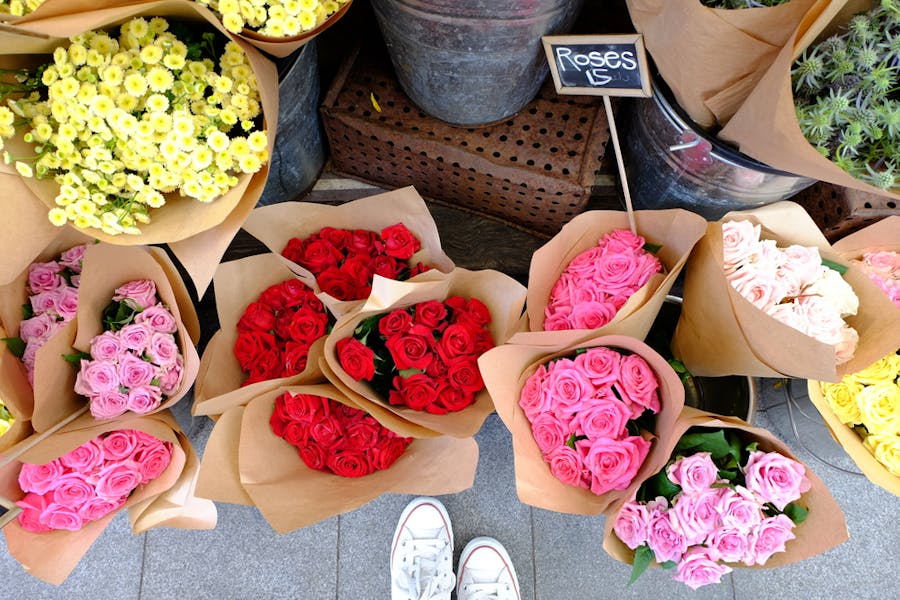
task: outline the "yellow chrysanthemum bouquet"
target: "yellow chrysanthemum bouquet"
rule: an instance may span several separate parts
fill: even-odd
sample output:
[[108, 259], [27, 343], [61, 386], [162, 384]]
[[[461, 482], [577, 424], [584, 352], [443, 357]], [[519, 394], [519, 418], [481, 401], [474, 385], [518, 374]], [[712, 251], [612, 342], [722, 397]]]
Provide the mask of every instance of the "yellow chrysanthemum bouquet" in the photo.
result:
[[11, 0], [7, 2], [0, 2], [0, 14], [10, 15], [14, 17], [20, 17], [30, 13], [43, 4], [45, 0]]

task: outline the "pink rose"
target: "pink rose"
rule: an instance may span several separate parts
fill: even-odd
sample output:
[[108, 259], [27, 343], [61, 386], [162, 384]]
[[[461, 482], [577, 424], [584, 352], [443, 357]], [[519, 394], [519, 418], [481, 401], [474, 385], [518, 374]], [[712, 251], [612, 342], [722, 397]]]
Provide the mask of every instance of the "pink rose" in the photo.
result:
[[90, 411], [93, 417], [100, 420], [105, 420], [117, 417], [125, 413], [127, 409], [127, 405], [128, 397], [120, 392], [116, 391], [110, 392], [103, 392], [96, 394], [90, 396]]
[[155, 363], [161, 366], [166, 366], [174, 364], [179, 354], [179, 348], [173, 336], [168, 333], [154, 332], [151, 337], [147, 353]]
[[596, 246], [594, 246], [582, 252], [572, 259], [564, 269], [564, 273], [574, 277], [569, 280], [577, 283], [581, 280], [593, 279], [595, 272], [597, 263], [602, 255], [602, 249]]
[[33, 314], [38, 315], [46, 313], [54, 317], [59, 316], [59, 312], [57, 305], [59, 294], [57, 290], [46, 291], [30, 296], [29, 300]]
[[87, 246], [88, 245], [82, 244], [81, 245], [75, 246], [63, 252], [60, 257], [59, 261], [61, 265], [77, 272], [81, 272], [81, 265]]
[[149, 345], [152, 333], [153, 333], [148, 324], [144, 323], [133, 323], [123, 327], [118, 333], [124, 347], [139, 353], [143, 352]]
[[744, 561], [750, 549], [750, 537], [748, 532], [728, 527], [722, 527], [715, 530], [709, 537], [706, 544], [717, 551], [723, 562], [739, 562]]
[[569, 359], [560, 359], [553, 362], [548, 369], [547, 387], [551, 405], [558, 412], [577, 412], [581, 407], [593, 394], [593, 386], [575, 366], [573, 361]]
[[72, 320], [75, 316], [77, 312], [78, 302], [78, 289], [66, 286], [60, 289], [58, 292], [56, 303], [57, 312], [62, 319], [67, 322]]
[[111, 500], [116, 500], [129, 495], [141, 482], [140, 464], [130, 460], [124, 460], [107, 465], [98, 474], [98, 480], [96, 484], [96, 491], [98, 496]]
[[696, 495], [680, 494], [677, 498], [671, 510], [670, 517], [673, 526], [685, 539], [689, 546], [704, 543], [708, 536], [714, 532], [719, 524], [719, 515], [717, 511], [717, 506], [719, 498], [719, 489], [710, 489]]
[[581, 302], [573, 306], [569, 315], [569, 319], [574, 329], [596, 329], [605, 325], [611, 321], [617, 312], [617, 308], [612, 303], [597, 301], [591, 302]]
[[814, 282], [819, 276], [822, 263], [818, 248], [794, 245], [781, 249], [786, 259], [778, 269], [778, 276], [795, 283], [797, 287], [788, 291], [788, 295], [793, 296], [799, 295], [800, 290]]
[[591, 348], [575, 357], [575, 365], [590, 381], [595, 387], [613, 383], [619, 378], [621, 357], [619, 353], [609, 348], [603, 346]]
[[89, 473], [102, 464], [103, 460], [103, 455], [102, 448], [94, 439], [89, 441], [74, 449], [58, 459], [62, 466], [82, 473]]
[[127, 388], [134, 388], [150, 384], [157, 374], [157, 367], [152, 363], [144, 360], [129, 352], [122, 356], [118, 365], [118, 373], [120, 385]]
[[825, 344], [835, 344], [841, 341], [841, 330], [845, 324], [839, 313], [833, 305], [824, 298], [817, 296], [802, 296], [796, 300], [795, 310], [805, 323], [804, 333]]
[[805, 467], [801, 464], [776, 452], [765, 453], [760, 451], [753, 451], [750, 456], [744, 468], [746, 480], [746, 487], [764, 501], [772, 504], [780, 511], [784, 510], [786, 505], [799, 499], [801, 494], [809, 490], [811, 485], [805, 474]]
[[855, 353], [859, 340], [859, 336], [856, 330], [845, 324], [840, 331], [840, 339], [835, 345], [835, 360], [836, 364], [841, 364], [851, 359]]
[[541, 413], [547, 411], [549, 407], [548, 396], [546, 392], [546, 382], [548, 378], [547, 368], [541, 364], [537, 369], [526, 381], [520, 393], [519, 404], [529, 421], [533, 421], [536, 416]]
[[77, 531], [83, 526], [84, 522], [76, 510], [71, 507], [52, 502], [45, 508], [40, 517], [41, 523], [52, 530], [60, 530]]
[[113, 298], [114, 301], [129, 301], [135, 306], [141, 309], [145, 309], [154, 305], [157, 303], [156, 288], [155, 282], [151, 280], [133, 280], [116, 289]]
[[111, 362], [82, 360], [80, 369], [77, 376], [74, 391], [79, 394], [89, 396], [105, 392], [117, 392], [120, 386], [117, 365]]
[[700, 452], [689, 456], [681, 458], [667, 467], [668, 478], [675, 484], [680, 486], [685, 494], [693, 495], [708, 491], [718, 478], [718, 469], [713, 461], [709, 452]]
[[635, 292], [646, 284], [653, 275], [663, 270], [662, 264], [657, 257], [649, 253], [640, 253], [637, 257], [636, 275], [634, 284]]
[[103, 453], [104, 460], [108, 462], [113, 461], [120, 461], [126, 459], [130, 459], [137, 446], [138, 441], [131, 430], [118, 430], [106, 434], [100, 442]]
[[20, 322], [19, 335], [26, 343], [32, 340], [48, 340], [56, 330], [56, 319], [50, 315], [42, 314]]
[[765, 519], [751, 532], [750, 538], [752, 547], [744, 563], [748, 565], [763, 565], [774, 553], [785, 551], [786, 542], [796, 537], [792, 532], [794, 525], [790, 518], [783, 514], [779, 514]]
[[57, 486], [52, 493], [53, 502], [59, 505], [70, 508], [77, 511], [79, 507], [94, 495], [94, 487], [86, 481], [83, 474], [76, 472], [72, 472], [61, 476], [57, 480]]
[[33, 492], [39, 494], [44, 494], [51, 491], [56, 487], [58, 479], [63, 475], [65, 471], [58, 460], [53, 460], [47, 463], [39, 464], [24, 463], [21, 468], [18, 479], [19, 487], [26, 492]]
[[134, 323], [139, 324], [146, 323], [153, 331], [157, 332], [173, 334], [177, 331], [177, 322], [171, 312], [162, 304], [160, 303], [147, 308], [135, 316]]
[[160, 390], [167, 396], [173, 396], [181, 384], [183, 371], [183, 363], [180, 353], [173, 364], [163, 367], [160, 375], [159, 384]]
[[657, 561], [661, 563], [669, 561], [679, 561], [687, 548], [687, 544], [684, 538], [673, 526], [668, 512], [659, 511], [652, 514], [648, 530], [648, 545], [653, 552]]
[[170, 444], [158, 441], [155, 445], [147, 447], [138, 451], [134, 456], [134, 460], [139, 464], [141, 476], [141, 483], [146, 483], [155, 479], [163, 473], [171, 462], [171, 449]]
[[900, 254], [893, 251], [879, 251], [875, 252], [868, 252], [863, 255], [864, 263], [874, 271], [883, 274], [885, 278], [900, 278]]
[[716, 583], [720, 583], [722, 576], [732, 571], [731, 567], [718, 562], [715, 549], [701, 547], [688, 549], [676, 566], [677, 572], [673, 579], [684, 583], [693, 590], [705, 585]]
[[584, 466], [581, 459], [576, 451], [567, 446], [563, 445], [553, 450], [546, 458], [549, 464], [551, 473], [558, 479], [564, 483], [578, 487], [587, 487], [583, 482], [583, 476]]
[[564, 445], [569, 436], [563, 423], [555, 416], [548, 412], [537, 414], [531, 422], [532, 435], [543, 455], [547, 455], [557, 448]]
[[592, 440], [602, 438], [618, 439], [627, 433], [626, 426], [631, 414], [629, 408], [611, 393], [604, 397], [596, 397], [588, 401], [573, 419], [571, 425], [579, 435], [584, 435]]
[[611, 490], [623, 490], [631, 483], [650, 450], [651, 443], [639, 436], [631, 436], [618, 440], [613, 440], [601, 438], [596, 440], [583, 440], [576, 442], [576, 446], [582, 451], [586, 451], [584, 458], [585, 465], [591, 474], [591, 491], [595, 494], [600, 495]]
[[743, 268], [727, 276], [731, 285], [738, 293], [752, 304], [761, 310], [768, 312], [785, 297], [785, 291], [784, 284], [774, 276], [774, 273], [765, 273], [752, 268]]
[[91, 340], [90, 353], [93, 359], [104, 362], [116, 362], [125, 350], [120, 338], [115, 332], [110, 331], [106, 331]]
[[29, 266], [28, 283], [30, 294], [38, 294], [58, 288], [65, 285], [65, 281], [60, 275], [62, 268], [57, 262], [53, 261], [45, 263], [34, 263]]
[[598, 261], [596, 273], [596, 278], [604, 292], [611, 295], [615, 295], [621, 290], [634, 287], [640, 272], [638, 268], [638, 260], [633, 254], [627, 253], [604, 254]]
[[159, 407], [162, 402], [162, 393], [159, 387], [152, 385], [142, 385], [130, 389], [127, 395], [127, 409], [138, 414], [147, 414]]
[[630, 549], [635, 549], [645, 543], [649, 536], [650, 514], [645, 505], [633, 501], [625, 503], [616, 517], [613, 529], [618, 538]]
[[49, 500], [44, 495], [32, 493], [27, 493], [25, 497], [15, 503], [24, 510], [17, 517], [20, 525], [27, 531], [38, 533], [50, 531], [50, 528], [45, 525], [41, 522], [41, 516], [46, 509]]
[[574, 295], [580, 284], [579, 279], [570, 273], [564, 271], [551, 289], [545, 309], [545, 316], [549, 318], [555, 313], [560, 311], [568, 313], [575, 302]]
[[78, 512], [79, 516], [86, 522], [99, 520], [120, 507], [126, 502], [127, 498], [123, 497], [114, 499], [109, 499], [97, 496], [94, 496], [79, 508]]
[[660, 409], [660, 402], [657, 390], [659, 384], [655, 374], [647, 362], [640, 356], [634, 354], [623, 356], [620, 363], [620, 381], [613, 386], [619, 392], [624, 400], [637, 405], [637, 408], [632, 407], [632, 415], [636, 417], [645, 409], [649, 409], [654, 413], [658, 413]]
[[568, 310], [558, 312], [546, 317], [543, 326], [545, 331], [557, 331], [570, 330], [575, 328], [568, 315], [570, 311]]
[[727, 273], [745, 262], [759, 250], [760, 226], [747, 221], [727, 221], [722, 224], [723, 252], [723, 267]]
[[760, 523], [763, 517], [760, 503], [753, 496], [751, 492], [742, 486], [736, 486], [732, 489], [723, 487], [717, 508], [720, 515], [723, 526], [745, 532], [750, 530]]
[[605, 234], [598, 243], [598, 247], [602, 250], [604, 254], [611, 253], [624, 253], [628, 252], [635, 253], [642, 249], [646, 242], [643, 237], [634, 233], [629, 229], [617, 229]]

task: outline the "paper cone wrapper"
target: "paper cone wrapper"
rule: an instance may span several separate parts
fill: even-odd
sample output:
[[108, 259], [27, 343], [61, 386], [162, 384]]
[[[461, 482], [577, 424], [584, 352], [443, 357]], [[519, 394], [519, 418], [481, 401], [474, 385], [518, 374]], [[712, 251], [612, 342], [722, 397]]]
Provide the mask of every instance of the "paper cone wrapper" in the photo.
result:
[[885, 218], [854, 233], [841, 239], [833, 245], [833, 250], [846, 259], [861, 259], [866, 252], [891, 251], [900, 253], [900, 215], [894, 215]]
[[[706, 221], [698, 215], [682, 209], [635, 211], [634, 217], [638, 233], [649, 243], [662, 246], [656, 255], [664, 267], [664, 271], [654, 276], [626, 302], [609, 324], [594, 330], [581, 330], [588, 336], [618, 334], [643, 339], [649, 331], [665, 299], [696, 243], [705, 233]], [[567, 266], [576, 257], [596, 245], [603, 235], [617, 229], [629, 229], [627, 213], [620, 211], [590, 211], [577, 216], [564, 226], [552, 239], [533, 254], [528, 281], [527, 309], [529, 332], [517, 334], [511, 342], [531, 345], [557, 342], [555, 332], [543, 332], [545, 311], [552, 289]]]
[[24, 439], [30, 436], [33, 432], [30, 421], [26, 419], [16, 418], [14, 422], [8, 431], [0, 437], [0, 456], [2, 456], [7, 450], [16, 445]]
[[249, 304], [256, 301], [261, 293], [269, 287], [287, 280], [297, 278], [278, 256], [271, 254], [260, 254], [220, 265], [214, 280], [217, 313], [221, 329], [210, 340], [201, 359], [194, 395], [193, 415], [219, 415], [232, 406], [244, 405], [252, 398], [266, 391], [288, 385], [299, 385], [324, 381], [324, 376], [319, 366], [325, 339], [317, 341], [310, 350], [305, 370], [294, 376], [259, 382], [240, 387], [247, 376], [242, 370], [233, 350], [238, 337], [237, 324]]
[[325, 355], [322, 368], [327, 378], [356, 404], [386, 426], [401, 435], [415, 437], [431, 437], [442, 435], [465, 438], [473, 436], [481, 427], [488, 414], [494, 411], [494, 406], [486, 388], [479, 392], [474, 403], [461, 411], [437, 415], [389, 404], [387, 400], [378, 396], [367, 382], [356, 381], [341, 368], [335, 347], [338, 340], [352, 336], [357, 325], [367, 317], [429, 300], [442, 300], [454, 296], [479, 299], [489, 308], [492, 320], [489, 327], [495, 345], [505, 343], [521, 324], [521, 317], [526, 291], [523, 286], [508, 276], [493, 270], [470, 271], [456, 267], [448, 276], [437, 272], [425, 272], [418, 283], [393, 281], [376, 276], [371, 295], [359, 312], [349, 314], [338, 320], [325, 342]]
[[663, 78], [672, 90], [679, 104], [698, 125], [706, 127], [726, 122], [765, 73], [810, 7], [814, 4], [814, 0], [792, 0], [779, 6], [744, 9], [715, 9], [704, 6], [696, 0], [626, 0], [635, 29], [643, 35], [645, 45]]
[[[442, 249], [438, 229], [424, 201], [412, 186], [402, 188], [338, 205], [296, 202], [277, 203], [254, 210], [243, 227], [262, 242], [290, 268], [305, 283], [318, 292], [321, 299], [336, 317], [359, 308], [361, 301], [341, 301], [320, 290], [313, 273], [280, 255], [291, 238], [307, 238], [326, 227], [357, 229], [379, 232], [384, 228], [402, 222], [421, 243], [421, 249], [410, 259], [411, 265], [420, 262], [444, 273], [452, 271], [455, 265]], [[417, 280], [421, 275], [411, 279]]]
[[[195, 345], [199, 337], [199, 323], [196, 312], [184, 283], [171, 261], [161, 249], [153, 247], [118, 247], [105, 244], [99, 244], [86, 249], [80, 285], [77, 319], [77, 333], [72, 346], [78, 351], [89, 352], [91, 340], [103, 332], [102, 311], [111, 302], [117, 288], [131, 280], [148, 279], [155, 282], [158, 297], [174, 316], [178, 327], [176, 338], [184, 363], [182, 380], [177, 390], [152, 412], [160, 411], [170, 407], [180, 400], [192, 387], [199, 368], [199, 359]], [[74, 373], [75, 369], [58, 359], [59, 369]], [[38, 387], [35, 383], [36, 403], [38, 402]], [[35, 423], [35, 430], [44, 430]], [[84, 398], [76, 395], [84, 405]], [[54, 387], [57, 392], [64, 388]]]
[[[807, 141], [798, 124], [793, 97], [790, 72], [794, 60], [824, 28], [833, 29], [836, 25], [848, 22], [854, 11], [841, 11], [835, 19], [836, 8], [846, 5], [861, 13], [869, 8], [871, 2], [819, 0], [810, 12], [807, 19], [788, 41], [753, 91], [717, 137], [737, 145], [740, 151], [774, 168], [838, 185], [894, 198], [900, 198], [900, 186], [884, 191], [851, 176], [822, 155]], [[819, 19], [811, 19], [818, 13]]]
[[48, 221], [46, 208], [31, 191], [12, 165], [6, 165], [0, 161], [0, 189], [5, 190], [4, 207], [7, 218], [0, 220], [0, 239], [3, 239], [6, 250], [0, 258], [0, 285], [5, 285], [11, 282], [23, 272], [43, 251], [48, 245], [52, 244], [57, 236], [72, 228], [57, 228]]
[[517, 492], [522, 503], [557, 512], [591, 515], [598, 514], [622, 495], [623, 491], [611, 491], [598, 496], [589, 490], [563, 483], [553, 475], [533, 437], [530, 423], [519, 405], [521, 391], [528, 378], [543, 364], [554, 358], [573, 354], [576, 349], [603, 346], [626, 349], [646, 360], [658, 378], [661, 410], [656, 416], [656, 425], [651, 450], [635, 477], [641, 480], [650, 474], [649, 470], [665, 460], [662, 454], [666, 445], [661, 440], [672, 427], [684, 405], [684, 389], [677, 374], [661, 356], [641, 341], [627, 336], [611, 335], [596, 337], [590, 340], [562, 343], [555, 347], [548, 346], [504, 345], [490, 350], [479, 359], [479, 365], [498, 414], [511, 433]]
[[870, 481], [895, 495], [900, 497], [900, 477], [892, 474], [874, 456], [863, 444], [863, 439], [850, 427], [842, 422], [831, 409], [818, 381], [808, 381], [807, 386], [809, 398], [822, 416], [829, 431], [834, 439]]
[[269, 424], [276, 398], [286, 391], [296, 394], [316, 394], [359, 409], [351, 400], [330, 385], [315, 385], [284, 388], [268, 392], [252, 400], [244, 410], [239, 443], [239, 467], [241, 483], [267, 521], [281, 534], [355, 509], [386, 493], [409, 494], [430, 496], [460, 492], [472, 486], [478, 459], [478, 447], [473, 438], [459, 439], [447, 436], [425, 439], [415, 439], [397, 461], [388, 468], [357, 478], [348, 478], [308, 468], [298, 456], [297, 448], [274, 434]]
[[277, 38], [264, 35], [250, 29], [245, 28], [239, 36], [247, 42], [273, 56], [281, 58], [286, 57], [309, 42], [337, 22], [347, 12], [353, 0], [347, 0], [336, 12], [327, 18], [324, 22], [313, 29], [300, 35], [282, 38]]
[[222, 413], [216, 421], [203, 452], [196, 487], [196, 493], [198, 497], [216, 501], [249, 506], [253, 506], [253, 501], [241, 484], [240, 479], [238, 457], [238, 445], [245, 406], [235, 406]]
[[[205, 204], [184, 196], [169, 193], [165, 206], [152, 212], [152, 222], [141, 227], [142, 233], [138, 235], [109, 235], [97, 229], [82, 229], [85, 234], [114, 245], [135, 245], [171, 243], [172, 249], [190, 275], [201, 297], [206, 288], [225, 250], [261, 195], [268, 173], [268, 164], [255, 174], [242, 174], [236, 187], [211, 203]], [[118, 3], [95, 10], [65, 12], [61, 1], [48, 8], [46, 17], [32, 15], [19, 21], [32, 32], [49, 36], [56, 41], [47, 44], [46, 52], [50, 54], [55, 47], [69, 43], [61, 40], [90, 30], [112, 27], [132, 18], [157, 16], [207, 22], [241, 46], [247, 55], [258, 80], [270, 156], [273, 150], [277, 129], [278, 99], [278, 80], [274, 64], [245, 41], [227, 32], [213, 13], [197, 3], [184, 0], [165, 0], [124, 4]], [[43, 211], [30, 210], [15, 214], [15, 226], [23, 232], [45, 229], [47, 210], [54, 207], [59, 187], [52, 179], [27, 178], [22, 180], [44, 207]], [[28, 156], [34, 149], [22, 140], [20, 135], [6, 143], [12, 154]], [[20, 55], [35, 50], [26, 50], [14, 40], [7, 44], [0, 36], [0, 54]], [[49, 8], [57, 7], [61, 13], [50, 16]], [[22, 62], [32, 57], [21, 56]]]
[[742, 297], [728, 282], [722, 267], [722, 222], [729, 220], [749, 220], [762, 226], [762, 238], [775, 240], [780, 248], [795, 244], [819, 247], [821, 256], [842, 264], [848, 262], [831, 250], [818, 228], [801, 207], [791, 202], [780, 202], [755, 210], [729, 213], [722, 220], [708, 225], [707, 233], [697, 245], [686, 270], [682, 311], [673, 339], [673, 352], [694, 375], [707, 376], [740, 375], [764, 377], [789, 377], [838, 382], [843, 375], [861, 370], [900, 346], [900, 312], [881, 291], [857, 266], [851, 265], [844, 277], [859, 298], [859, 313], [844, 320], [859, 333], [859, 343], [853, 357], [840, 365], [836, 364], [834, 346], [822, 343], [774, 319]]
[[[613, 530], [616, 518], [624, 503], [635, 498], [636, 492], [643, 481], [664, 468], [678, 440], [690, 427], [737, 429], [745, 444], [757, 441], [759, 450], [767, 452], [776, 452], [801, 463], [785, 444], [765, 429], [756, 428], [737, 418], [720, 416], [686, 407], [681, 416], [666, 432], [661, 432], [662, 460], [642, 480], [636, 480], [614, 505], [606, 512], [603, 546], [609, 555], [622, 562], [632, 564], [634, 553], [618, 539]], [[793, 530], [796, 538], [787, 542], [786, 551], [774, 554], [763, 566], [751, 568], [769, 568], [792, 564], [822, 553], [850, 539], [842, 510], [824, 483], [806, 464], [806, 477], [812, 483], [810, 488], [797, 503], [809, 510], [808, 517]], [[745, 568], [742, 564], [731, 564], [733, 566]]]
[[[13, 501], [21, 500], [25, 494], [18, 486], [17, 478], [22, 463], [42, 464], [57, 458], [99, 435], [110, 431], [130, 429], [138, 430], [173, 444], [172, 458], [168, 467], [158, 478], [135, 490], [123, 506], [102, 519], [88, 523], [78, 531], [59, 530], [45, 533], [35, 533], [24, 530], [16, 519], [4, 528], [8, 551], [32, 575], [54, 585], [62, 584], [96, 539], [120, 510], [130, 508], [166, 492], [180, 479], [190, 447], [171, 414], [166, 412], [147, 417], [132, 416], [99, 423], [86, 414], [21, 453], [15, 460], [0, 468], [0, 494]], [[32, 440], [26, 439], [19, 446], [28, 446]], [[17, 453], [18, 446], [10, 452]]]

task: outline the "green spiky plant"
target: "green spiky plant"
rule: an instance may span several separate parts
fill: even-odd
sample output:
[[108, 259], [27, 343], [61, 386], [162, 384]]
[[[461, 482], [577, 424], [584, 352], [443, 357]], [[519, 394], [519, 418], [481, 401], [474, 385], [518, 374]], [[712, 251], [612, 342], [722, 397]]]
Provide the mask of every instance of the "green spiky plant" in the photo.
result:
[[795, 62], [792, 69], [792, 84], [798, 121], [803, 134], [818, 151], [852, 176], [884, 190], [900, 185], [900, 60], [900, 0], [882, 0], [871, 11], [854, 16], [841, 32], [807, 49]]
[[701, 0], [702, 5], [713, 8], [732, 9], [741, 9], [750, 8], [769, 7], [776, 6], [787, 2], [790, 0]]

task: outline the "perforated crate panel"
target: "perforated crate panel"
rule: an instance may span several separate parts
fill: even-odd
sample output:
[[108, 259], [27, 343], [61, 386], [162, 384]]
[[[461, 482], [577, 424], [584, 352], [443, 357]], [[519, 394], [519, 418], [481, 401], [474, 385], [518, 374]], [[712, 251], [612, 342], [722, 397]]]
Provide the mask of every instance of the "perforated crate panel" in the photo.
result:
[[820, 228], [828, 240], [833, 243], [840, 239], [888, 216], [900, 214], [897, 202], [889, 197], [843, 187], [824, 182], [818, 182], [789, 199], [803, 206]]
[[[413, 186], [429, 200], [493, 217], [525, 230], [551, 236], [567, 221], [584, 211], [599, 173], [609, 173], [614, 168], [604, 158], [610, 130], [600, 98], [557, 96], [550, 82], [544, 86], [535, 100], [510, 119], [486, 127], [466, 128], [448, 125], [421, 112], [398, 86], [387, 57], [367, 47], [353, 56], [340, 69], [324, 101], [322, 111], [334, 172], [385, 187]], [[372, 103], [373, 94], [380, 111]]]

